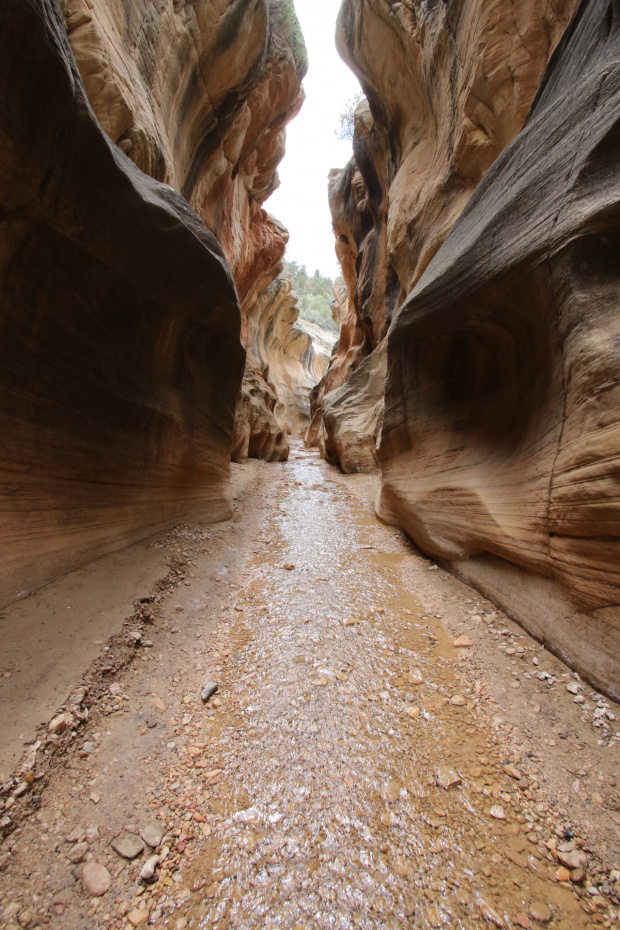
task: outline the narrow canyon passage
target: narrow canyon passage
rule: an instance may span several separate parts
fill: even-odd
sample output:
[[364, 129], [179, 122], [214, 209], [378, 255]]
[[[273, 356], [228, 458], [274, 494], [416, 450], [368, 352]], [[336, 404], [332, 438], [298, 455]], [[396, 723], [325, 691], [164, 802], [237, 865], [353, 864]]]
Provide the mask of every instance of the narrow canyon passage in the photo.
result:
[[[8, 838], [9, 860], [0, 861], [0, 914], [25, 926], [124, 929], [149, 924], [159, 928], [543, 926], [549, 920], [562, 929], [599, 926], [606, 902], [597, 892], [610, 879], [583, 839], [574, 836], [567, 819], [571, 776], [577, 765], [605, 776], [596, 786], [606, 791], [617, 753], [609, 727], [595, 730], [573, 703], [573, 691], [591, 694], [561, 665], [473, 592], [417, 555], [400, 531], [381, 525], [373, 513], [371, 477], [346, 478], [296, 443], [289, 463], [235, 467], [238, 501], [234, 520], [211, 528], [183, 525], [151, 544], [165, 551], [171, 573], [84, 678], [88, 721], [51, 737], [45, 726], [27, 767], [35, 773], [36, 805], [31, 792], [15, 790], [16, 802], [6, 811], [18, 827]], [[595, 822], [599, 851], [614, 854], [600, 820]], [[528, 750], [528, 713], [535, 724], [534, 748]], [[493, 668], [483, 644], [488, 639], [500, 665]], [[570, 779], [541, 785], [553, 770]]]

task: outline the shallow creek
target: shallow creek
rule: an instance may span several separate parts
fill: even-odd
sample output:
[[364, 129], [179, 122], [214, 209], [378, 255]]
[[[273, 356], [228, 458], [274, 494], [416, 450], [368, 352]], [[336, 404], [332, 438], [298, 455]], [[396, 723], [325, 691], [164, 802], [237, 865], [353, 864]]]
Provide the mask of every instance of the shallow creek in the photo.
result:
[[544, 820], [548, 808], [502, 757], [496, 735], [480, 712], [466, 648], [457, 648], [437, 620], [428, 616], [400, 576], [409, 549], [399, 533], [378, 523], [367, 508], [330, 475], [313, 454], [297, 451], [284, 470], [248, 574], [248, 582], [214, 636], [215, 661], [221, 660], [217, 700], [188, 749], [190, 757], [209, 746], [209, 771], [194, 768], [183, 789], [199, 819], [205, 818], [204, 837], [183, 879], [192, 897], [161, 924], [169, 927], [308, 928], [539, 926], [551, 919], [555, 929], [595, 926], [579, 906], [567, 881], [557, 883], [557, 867], [543, 841], [552, 835]]

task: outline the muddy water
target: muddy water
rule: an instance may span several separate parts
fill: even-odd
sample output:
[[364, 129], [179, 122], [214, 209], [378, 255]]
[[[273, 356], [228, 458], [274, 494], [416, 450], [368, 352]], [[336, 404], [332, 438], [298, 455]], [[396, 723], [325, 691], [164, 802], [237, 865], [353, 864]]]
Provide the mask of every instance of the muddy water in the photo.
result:
[[457, 649], [435, 619], [426, 616], [414, 592], [403, 588], [399, 571], [409, 552], [400, 535], [383, 526], [310, 455], [299, 452], [284, 469], [246, 582], [213, 642], [214, 661], [219, 662], [220, 706], [210, 709], [195, 756], [208, 747], [208, 772], [203, 766], [192, 809], [206, 822], [200, 850], [175, 886], [193, 890], [187, 904], [162, 923], [168, 927], [308, 928], [540, 926], [535, 917], [553, 918], [553, 927], [570, 929], [592, 926], [567, 883], [558, 884], [547, 846], [546, 805], [504, 773], [501, 753], [477, 709], [477, 690], [464, 649]]

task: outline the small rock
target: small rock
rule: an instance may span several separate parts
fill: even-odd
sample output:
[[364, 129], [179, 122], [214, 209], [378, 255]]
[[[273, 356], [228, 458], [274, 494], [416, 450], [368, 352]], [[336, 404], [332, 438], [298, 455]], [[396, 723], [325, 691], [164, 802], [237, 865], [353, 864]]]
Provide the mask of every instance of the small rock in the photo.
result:
[[480, 910], [482, 915], [486, 922], [496, 927], [501, 928], [501, 930], [506, 930], [506, 925], [502, 918], [491, 908], [486, 901], [482, 900], [480, 903]]
[[557, 853], [560, 863], [570, 872], [577, 869], [585, 869], [587, 866], [587, 858], [585, 854], [578, 850], [573, 850], [568, 852], [558, 851]]
[[208, 681], [205, 685], [201, 693], [201, 698], [203, 702], [207, 702], [212, 695], [217, 691], [218, 687], [217, 683], [212, 681]]
[[568, 692], [574, 695], [578, 695], [581, 687], [577, 682], [570, 682], [566, 687]]
[[466, 705], [466, 698], [462, 695], [458, 694], [453, 696], [450, 700], [450, 704], [452, 705], [461, 707]]
[[585, 881], [586, 873], [584, 869], [580, 868], [570, 871], [570, 881], [574, 884], [581, 884]]
[[540, 923], [546, 924], [550, 922], [553, 916], [548, 906], [542, 902], [534, 902], [529, 909], [530, 915], [532, 918]]
[[559, 882], [568, 882], [570, 878], [570, 871], [563, 866], [560, 866], [556, 872], [556, 877]]
[[515, 924], [523, 930], [531, 930], [531, 923], [529, 917], [525, 913], [521, 912], [516, 916], [515, 920]]
[[458, 648], [464, 648], [473, 646], [472, 642], [466, 635], [462, 635], [458, 637], [453, 641], [453, 647]]
[[92, 897], [101, 897], [109, 890], [111, 883], [111, 878], [110, 874], [106, 868], [96, 862], [87, 862], [82, 869], [81, 879], [85, 889]]
[[506, 775], [513, 779], [520, 782], [523, 778], [522, 774], [513, 764], [503, 765], [503, 770]]
[[100, 835], [98, 827], [95, 825], [89, 825], [85, 831], [85, 839], [87, 843], [91, 845], [98, 840]]
[[141, 831], [141, 837], [148, 846], [152, 848], [157, 848], [162, 842], [165, 832], [163, 825], [157, 821], [152, 821], [144, 826]]
[[504, 810], [501, 805], [494, 805], [489, 812], [490, 816], [498, 820], [505, 821], [506, 817]]
[[156, 869], [160, 861], [160, 857], [157, 854], [148, 859], [141, 869], [140, 878], [144, 881], [151, 881], [155, 874]]
[[101, 796], [99, 792], [92, 792], [89, 797], [90, 801], [96, 805], [100, 803]]
[[18, 918], [18, 922], [20, 926], [25, 930], [30, 927], [33, 919], [31, 914], [29, 910], [24, 910], [19, 914]]
[[83, 745], [82, 750], [87, 754], [92, 754], [95, 752], [96, 748], [95, 744], [91, 742], [85, 742]]
[[20, 910], [20, 905], [16, 903], [12, 903], [7, 906], [4, 910], [2, 916], [3, 916], [3, 920], [7, 923], [14, 919], [18, 914]]
[[284, 567], [285, 570], [290, 571], [294, 570], [295, 569], [295, 565], [292, 563], [285, 563], [283, 567]]
[[111, 847], [122, 857], [129, 860], [134, 859], [144, 851], [144, 843], [139, 837], [131, 833], [124, 833], [111, 842]]
[[70, 861], [74, 864], [76, 864], [82, 861], [89, 850], [89, 845], [85, 842], [74, 844], [67, 854]]
[[402, 786], [400, 782], [392, 778], [388, 784], [386, 790], [386, 797], [389, 802], [392, 803], [396, 802], [399, 799]]
[[127, 915], [127, 919], [132, 927], [136, 928], [145, 923], [149, 917], [149, 911], [143, 908], [133, 910]]
[[53, 718], [48, 727], [49, 732], [54, 735], [58, 735], [65, 731], [73, 722], [73, 717], [71, 713], [64, 712]]
[[461, 784], [461, 778], [454, 769], [447, 767], [442, 767], [438, 770], [437, 777], [437, 784], [441, 787], [447, 790], [457, 786]]
[[240, 823], [248, 825], [256, 825], [262, 821], [262, 814], [255, 808], [250, 806], [250, 808], [236, 812], [233, 816], [233, 821], [236, 823]]

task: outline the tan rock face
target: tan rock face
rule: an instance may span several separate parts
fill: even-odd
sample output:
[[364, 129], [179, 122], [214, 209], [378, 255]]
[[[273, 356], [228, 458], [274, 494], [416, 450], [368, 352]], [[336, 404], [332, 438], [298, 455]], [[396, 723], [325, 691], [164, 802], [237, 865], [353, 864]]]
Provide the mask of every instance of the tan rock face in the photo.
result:
[[141, 173], [103, 134], [90, 109], [55, 6], [39, 0], [12, 0], [4, 8], [0, 48], [0, 204], [4, 219], [0, 252], [0, 473], [3, 555], [0, 571], [0, 604], [58, 574], [184, 518], [190, 512], [208, 521], [228, 515], [229, 450], [236, 398], [243, 370], [239, 306], [230, 272], [216, 240], [178, 194]]
[[339, 464], [345, 473], [375, 471], [378, 462], [377, 443], [383, 420], [384, 400], [384, 389], [387, 359], [387, 342], [385, 339], [378, 348], [359, 365], [347, 383], [323, 397], [323, 411], [322, 426], [319, 436], [319, 447], [324, 458], [334, 464]]
[[390, 329], [385, 417], [380, 452], [383, 478], [379, 509], [384, 517], [399, 522], [420, 546], [478, 584], [597, 685], [618, 699], [620, 695], [620, 515], [615, 467], [620, 447], [618, 338], [619, 334], [617, 254], [620, 195], [615, 169], [617, 124], [620, 112], [619, 31], [606, 0], [591, 0], [582, 6], [549, 66], [524, 130], [493, 165]]
[[[525, 0], [516, 4], [505, 0], [458, 0], [452, 3], [411, 0], [395, 3], [384, 0], [344, 0], [338, 22], [337, 43], [342, 56], [359, 78], [370, 104], [362, 103], [356, 113], [352, 160], [342, 172], [333, 172], [328, 187], [338, 256], [348, 291], [343, 304], [340, 344], [322, 388], [323, 395], [342, 386], [360, 363], [383, 339], [395, 313], [440, 246], [486, 171], [522, 126], [546, 64], [578, 0]], [[308, 443], [318, 442], [318, 416], [307, 436]]]
[[390, 162], [384, 190], [389, 192], [389, 214], [387, 222], [387, 246], [389, 262], [407, 294], [442, 243], [474, 189], [496, 158], [522, 127], [546, 65], [576, 6], [578, 0], [458, 0], [454, 2], [410, 0], [394, 3], [389, 0], [344, 0], [339, 17], [337, 40], [340, 53], [360, 79], [381, 132], [386, 133]]
[[268, 461], [287, 461], [289, 453], [289, 443], [285, 432], [276, 419], [274, 412], [278, 398], [275, 390], [267, 381], [261, 372], [257, 371], [248, 359], [246, 365], [243, 380], [237, 403], [231, 455], [233, 461], [243, 463], [249, 458], [258, 458]]
[[[277, 166], [284, 153], [286, 124], [298, 113], [304, 98], [301, 81], [306, 68], [306, 52], [291, 0], [257, 0], [251, 3], [234, 3], [229, 0], [170, 0], [155, 4], [150, 0], [104, 0], [65, 0], [65, 18], [69, 39], [93, 109], [106, 133], [142, 170], [171, 185], [185, 197], [218, 240], [230, 264], [242, 308], [242, 336], [252, 357], [254, 376], [261, 371], [260, 359], [252, 355], [254, 342], [246, 337], [247, 316], [255, 314], [260, 295], [278, 274], [289, 233], [261, 206], [278, 185]], [[261, 421], [271, 421], [267, 406]], [[257, 435], [255, 446], [262, 449], [262, 439]], [[256, 385], [246, 385], [248, 397]], [[279, 429], [274, 420], [274, 444]]]
[[283, 272], [264, 290], [246, 316], [245, 331], [246, 342], [251, 358], [257, 361], [265, 377], [274, 387], [278, 398], [274, 413], [279, 424], [288, 434], [301, 435], [310, 421], [310, 392], [326, 373], [336, 337], [315, 325], [299, 320], [299, 308], [289, 275]]

